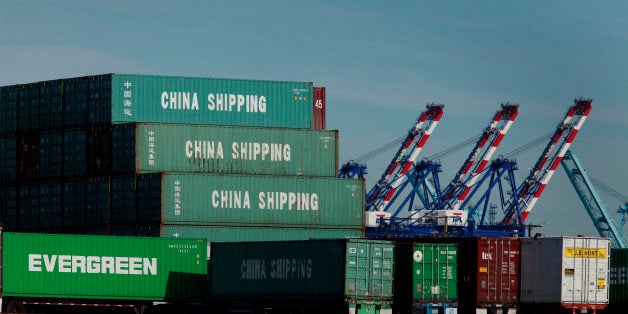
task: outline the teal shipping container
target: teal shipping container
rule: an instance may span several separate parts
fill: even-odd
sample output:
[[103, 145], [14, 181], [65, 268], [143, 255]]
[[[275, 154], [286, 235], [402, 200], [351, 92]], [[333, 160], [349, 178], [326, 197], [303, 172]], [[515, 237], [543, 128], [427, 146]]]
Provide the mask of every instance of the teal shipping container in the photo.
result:
[[230, 226], [220, 225], [161, 225], [161, 237], [184, 238], [202, 238], [206, 239], [210, 242], [231, 242], [254, 241], [276, 241], [297, 240], [320, 239], [359, 238], [364, 236], [364, 230], [360, 228], [334, 228], [322, 226], [318, 227], [264, 227], [260, 226], [256, 227], [250, 227], [234, 225]]
[[176, 301], [195, 302], [203, 299], [206, 294], [207, 244], [203, 239], [182, 239], [135, 237], [20, 233], [3, 232], [2, 237], [2, 294], [4, 301], [24, 299], [35, 300], [50, 299], [128, 300], [145, 301]]
[[162, 198], [162, 222], [166, 224], [204, 224], [250, 226], [333, 227], [364, 228], [364, 181], [360, 179], [348, 179], [313, 177], [224, 175], [177, 173], [164, 173], [162, 177], [161, 200]]
[[375, 305], [379, 309], [370, 313], [388, 312], [393, 298], [394, 243], [388, 241], [364, 239], [337, 239], [329, 240], [210, 243], [210, 259], [211, 297], [218, 300], [236, 298], [240, 301], [255, 300], [256, 305], [267, 308], [281, 308], [298, 312], [310, 312], [314, 307], [321, 313], [341, 313], [340, 308], [348, 309], [349, 313], [366, 313], [370, 305]]
[[338, 131], [294, 129], [200, 125], [136, 124], [136, 172], [142, 173], [151, 172], [184, 172], [231, 173], [300, 176], [316, 176], [335, 177], [338, 169]]

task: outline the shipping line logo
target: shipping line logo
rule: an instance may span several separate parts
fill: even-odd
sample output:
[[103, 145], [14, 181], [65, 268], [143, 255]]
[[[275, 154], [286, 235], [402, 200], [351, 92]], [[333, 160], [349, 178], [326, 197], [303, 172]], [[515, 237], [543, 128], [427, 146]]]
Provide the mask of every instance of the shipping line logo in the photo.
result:
[[[245, 112], [248, 113], [266, 113], [267, 109], [267, 98], [263, 95], [224, 94], [209, 93], [207, 96], [206, 108], [211, 111]], [[169, 91], [163, 91], [161, 94], [161, 107], [165, 110], [194, 110], [198, 111], [200, 108], [198, 94], [195, 92]]]
[[[319, 210], [319, 198], [317, 193], [297, 192], [285, 192], [273, 191], [263, 192], [258, 193], [258, 209], [292, 210], [303, 211], [315, 211]], [[210, 194], [212, 207], [217, 208], [251, 208], [251, 199], [249, 191], [219, 190], [213, 190]]]
[[97, 256], [63, 255], [28, 254], [28, 272], [66, 273], [109, 274], [134, 275], [157, 275], [157, 258], [153, 258], [113, 256]]
[[[291, 161], [291, 148], [289, 144], [275, 143], [239, 142], [233, 142], [231, 145], [231, 158], [234, 160], [249, 160], [276, 161], [280, 162], [287, 161]], [[187, 140], [185, 143], [185, 155], [190, 159], [224, 159], [224, 154], [223, 143], [220, 141], [194, 140]]]
[[243, 259], [240, 266], [241, 278], [244, 280], [277, 279], [312, 279], [312, 265], [313, 263], [311, 258], [278, 258], [276, 259], [271, 259], [269, 263], [264, 259]]
[[575, 257], [580, 258], [602, 258], [602, 259], [607, 257], [607, 253], [606, 249], [600, 248], [601, 249], [589, 248], [566, 248], [565, 251], [565, 257], [569, 257], [571, 258]]

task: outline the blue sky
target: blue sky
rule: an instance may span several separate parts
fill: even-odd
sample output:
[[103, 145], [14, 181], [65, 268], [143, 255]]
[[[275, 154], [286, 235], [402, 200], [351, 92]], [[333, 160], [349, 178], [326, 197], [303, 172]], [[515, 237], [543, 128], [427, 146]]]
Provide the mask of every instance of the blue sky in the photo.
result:
[[[623, 194], [628, 194], [628, 168], [625, 164], [628, 156], [628, 109], [626, 92], [628, 88], [628, 3], [621, 1], [561, 1], [539, 2], [471, 1], [98, 1], [27, 1], [7, 0], [0, 6], [0, 85], [113, 72], [125, 73], [301, 81], [311, 81], [327, 88], [327, 128], [340, 130], [340, 162], [363, 155], [405, 134], [427, 103], [436, 102], [445, 104], [445, 114], [422, 153], [422, 157], [434, 155], [481, 132], [502, 103], [508, 101], [520, 104], [519, 116], [496, 154], [507, 153], [554, 129], [576, 97], [593, 98], [593, 110], [572, 147], [591, 175]], [[598, 235], [563, 170], [559, 169], [527, 221], [546, 225], [538, 231], [548, 235]], [[368, 161], [367, 188], [375, 182], [392, 157], [396, 148]], [[517, 158], [519, 182], [525, 177], [543, 148], [544, 144]], [[442, 161], [444, 182], [457, 171], [471, 147]], [[621, 202], [609, 197], [605, 204], [613, 214]]]

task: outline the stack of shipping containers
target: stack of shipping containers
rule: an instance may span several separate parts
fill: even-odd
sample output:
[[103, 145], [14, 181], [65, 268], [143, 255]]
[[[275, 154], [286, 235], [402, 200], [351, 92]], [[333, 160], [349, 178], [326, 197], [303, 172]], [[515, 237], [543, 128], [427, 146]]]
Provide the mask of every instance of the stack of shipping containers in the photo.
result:
[[325, 130], [325, 90], [304, 82], [293, 82], [108, 74], [0, 87], [0, 194], [2, 198], [2, 218], [6, 231], [17, 231], [205, 238], [210, 241], [298, 240], [302, 239], [359, 237], [363, 235], [364, 184], [362, 180], [337, 179], [338, 157], [338, 131]]

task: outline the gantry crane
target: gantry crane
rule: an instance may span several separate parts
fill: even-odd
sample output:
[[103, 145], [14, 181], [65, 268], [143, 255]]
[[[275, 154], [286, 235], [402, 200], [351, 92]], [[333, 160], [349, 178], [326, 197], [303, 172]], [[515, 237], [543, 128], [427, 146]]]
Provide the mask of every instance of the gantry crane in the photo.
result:
[[[440, 164], [428, 159], [418, 160], [419, 153], [442, 115], [442, 105], [428, 105], [406, 137], [393, 159], [380, 179], [366, 196], [367, 236], [411, 236], [442, 233], [443, 225], [446, 232], [450, 214], [458, 218], [463, 214], [468, 220], [461, 219], [448, 230], [453, 234], [467, 236], [481, 235], [500, 236], [525, 236], [525, 221], [589, 114], [592, 100], [579, 98], [575, 100], [551, 137], [549, 142], [525, 181], [517, 186], [514, 173], [518, 168], [515, 159], [501, 157], [489, 163], [490, 158], [517, 116], [517, 105], [505, 104], [478, 139], [474, 148], [452, 181], [445, 189], [441, 190], [438, 174], [441, 170]], [[344, 165], [338, 176], [358, 176], [366, 171], [366, 166], [357, 162], [351, 162]], [[490, 200], [495, 194], [499, 195], [501, 207], [493, 204]], [[400, 192], [407, 187], [413, 187], [402, 196]], [[401, 215], [402, 209], [407, 209], [406, 215]]]
[[[470, 154], [445, 191], [441, 192], [440, 181], [438, 174], [441, 170], [440, 164], [428, 159], [417, 161], [418, 154], [442, 114], [442, 107], [428, 106], [428, 110], [422, 114], [404, 141], [379, 181], [367, 195], [366, 205], [367, 219], [367, 226], [383, 229], [387, 232], [391, 229], [406, 231], [410, 233], [431, 233], [438, 232], [432, 222], [443, 224], [443, 219], [432, 219], [439, 215], [463, 215], [461, 211], [448, 212], [453, 206], [447, 202], [451, 200], [454, 206], [466, 196], [465, 194], [473, 183], [476, 177], [484, 168], [508, 131], [518, 113], [518, 105], [506, 103], [501, 105], [501, 109], [494, 116], [489, 125], [480, 136]], [[339, 177], [353, 177], [356, 170], [366, 170], [365, 165], [352, 161], [342, 166]], [[402, 197], [402, 193], [407, 187], [411, 187]], [[466, 220], [462, 217], [458, 217], [462, 223]], [[417, 148], [412, 150], [413, 145]], [[422, 128], [428, 130], [423, 132]]]

